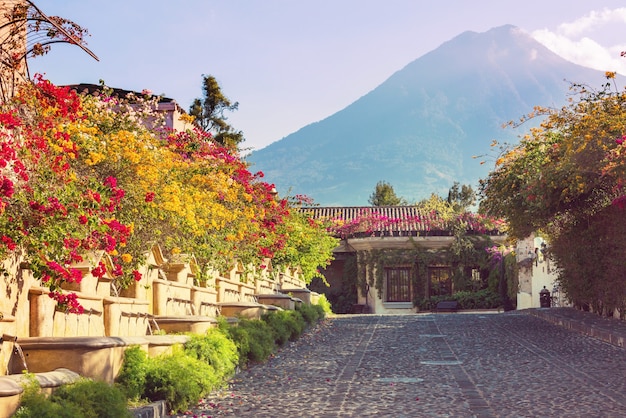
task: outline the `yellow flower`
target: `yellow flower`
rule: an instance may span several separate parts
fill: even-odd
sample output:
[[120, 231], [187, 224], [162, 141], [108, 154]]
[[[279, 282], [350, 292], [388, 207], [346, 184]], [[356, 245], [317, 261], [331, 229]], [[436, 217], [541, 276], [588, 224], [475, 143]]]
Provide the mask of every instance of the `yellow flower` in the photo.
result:
[[192, 123], [195, 121], [195, 117], [191, 115], [184, 113], [186, 114], [181, 114], [181, 116], [179, 118], [180, 121], [191, 124]]
[[122, 261], [126, 263], [130, 263], [131, 262], [133, 258], [130, 254], [126, 253], [121, 256]]

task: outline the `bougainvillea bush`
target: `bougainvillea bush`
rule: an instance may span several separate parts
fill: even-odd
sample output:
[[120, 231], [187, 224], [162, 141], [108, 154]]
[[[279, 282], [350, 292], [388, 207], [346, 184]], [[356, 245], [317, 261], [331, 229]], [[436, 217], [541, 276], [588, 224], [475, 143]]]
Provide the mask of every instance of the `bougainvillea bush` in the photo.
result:
[[308, 266], [306, 279], [317, 273], [310, 265], [324, 266], [329, 262], [335, 242], [328, 239], [314, 245], [325, 231], [324, 226], [305, 217], [286, 199], [277, 198], [273, 186], [262, 180], [263, 173], [252, 174], [236, 149], [223, 147], [212, 140], [211, 135], [199, 129], [177, 132], [165, 128], [157, 110], [158, 98], [143, 94], [120, 98], [104, 87], [98, 95], [82, 95], [66, 87], [58, 87], [38, 75], [32, 83], [23, 83], [15, 97], [0, 107], [0, 257], [19, 253], [24, 256], [36, 278], [51, 290], [50, 296], [69, 312], [79, 313], [83, 310], [73, 294], [61, 292], [63, 282], [80, 282], [81, 274], [74, 266], [90, 254], [106, 254], [112, 259], [111, 267], [102, 262], [91, 271], [95, 276], [112, 275], [117, 289], [142, 278], [139, 269], [149, 244], [156, 241], [171, 254], [182, 252], [195, 255], [203, 272], [211, 268], [222, 269], [237, 259], [245, 265], [262, 266], [267, 259], [276, 258], [275, 265], [283, 262]]
[[507, 149], [497, 161], [495, 169], [481, 184], [482, 207], [488, 214], [505, 217], [509, 224], [511, 237], [522, 238], [540, 230], [549, 241], [548, 252], [557, 265], [559, 283], [575, 306], [609, 315], [619, 311], [619, 316], [626, 317], [626, 286], [622, 278], [626, 273], [623, 257], [626, 247], [623, 236], [626, 171], [626, 90], [617, 86], [616, 73], [606, 72], [606, 85], [597, 90], [585, 85], [573, 85], [570, 104], [560, 109], [537, 108], [530, 117], [543, 116], [544, 120], [514, 147]]

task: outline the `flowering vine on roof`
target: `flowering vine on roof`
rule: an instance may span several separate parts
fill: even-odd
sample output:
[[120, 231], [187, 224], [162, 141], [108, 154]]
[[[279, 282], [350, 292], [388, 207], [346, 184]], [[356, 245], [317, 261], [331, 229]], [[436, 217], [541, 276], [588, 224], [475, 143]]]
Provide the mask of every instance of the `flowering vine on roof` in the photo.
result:
[[346, 219], [339, 217], [332, 219], [329, 231], [334, 235], [342, 239], [366, 235], [372, 236], [399, 231], [403, 233], [414, 233], [422, 235], [428, 235], [434, 233], [450, 233], [456, 224], [467, 232], [476, 234], [501, 233], [505, 231], [507, 225], [501, 220], [479, 214], [467, 212], [455, 215], [450, 219], [445, 219], [433, 211], [420, 216], [416, 215], [391, 217], [374, 208], [367, 208], [360, 211], [358, 216]]

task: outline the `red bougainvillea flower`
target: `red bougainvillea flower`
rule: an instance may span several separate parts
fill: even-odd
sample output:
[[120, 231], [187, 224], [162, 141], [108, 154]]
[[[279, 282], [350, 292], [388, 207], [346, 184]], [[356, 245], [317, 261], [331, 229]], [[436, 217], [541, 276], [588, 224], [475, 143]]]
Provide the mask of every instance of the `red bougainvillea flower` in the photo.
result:
[[1, 240], [4, 245], [10, 250], [14, 250], [17, 246], [11, 238], [5, 235], [3, 235], [0, 240]]
[[49, 292], [49, 297], [53, 299], [57, 302], [58, 307], [62, 310], [64, 310], [69, 313], [81, 314], [84, 313], [84, 309], [78, 300], [76, 293], [69, 293], [63, 294], [57, 291]]
[[101, 278], [105, 276], [107, 270], [105, 264], [101, 261], [100, 261], [97, 267], [92, 270], [91, 273], [94, 277], [99, 278]]

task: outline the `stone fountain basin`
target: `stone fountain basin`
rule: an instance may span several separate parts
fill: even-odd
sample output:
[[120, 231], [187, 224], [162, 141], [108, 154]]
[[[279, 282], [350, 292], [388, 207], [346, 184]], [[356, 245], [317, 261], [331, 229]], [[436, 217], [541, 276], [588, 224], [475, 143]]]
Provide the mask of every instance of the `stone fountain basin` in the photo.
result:
[[81, 376], [105, 381], [112, 384], [122, 365], [125, 350], [132, 346], [138, 345], [151, 356], [170, 351], [174, 345], [182, 345], [190, 338], [183, 335], [155, 335], [153, 336], [131, 337], [35, 337], [18, 339], [22, 349], [29, 372], [42, 373], [57, 369], [64, 368], [77, 373]]
[[[13, 375], [0, 376], [0, 418], [7, 418], [13, 415], [19, 406], [20, 401], [20, 397], [23, 392], [23, 386], [27, 381], [29, 377], [23, 374], [15, 374]], [[49, 394], [55, 389], [63, 385], [75, 382], [80, 378], [79, 374], [67, 369], [62, 368], [53, 371], [42, 373], [35, 373], [33, 376], [38, 383], [43, 393]]]

